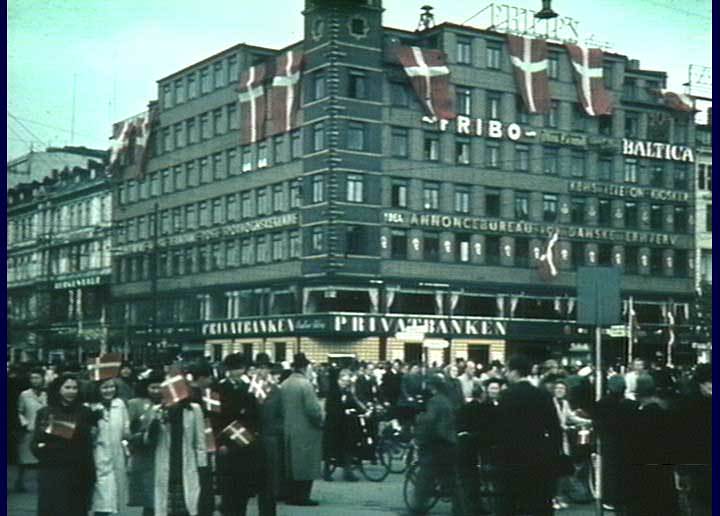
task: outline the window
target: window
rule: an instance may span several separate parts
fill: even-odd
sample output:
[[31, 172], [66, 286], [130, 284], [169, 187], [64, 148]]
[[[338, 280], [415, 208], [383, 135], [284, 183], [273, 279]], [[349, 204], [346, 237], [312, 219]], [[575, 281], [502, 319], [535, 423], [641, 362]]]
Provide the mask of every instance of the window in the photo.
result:
[[706, 204], [705, 223], [705, 231], [710, 232], [712, 232], [712, 204], [710, 203], [711, 204]]
[[280, 261], [284, 259], [284, 241], [282, 233], [277, 233], [272, 236], [272, 261]]
[[515, 195], [514, 204], [515, 220], [529, 220], [529, 194], [526, 192], [516, 192]]
[[651, 186], [660, 188], [664, 187], [664, 166], [659, 164], [652, 164], [650, 171], [650, 182]]
[[367, 75], [365, 72], [357, 70], [352, 70], [349, 72], [348, 93], [348, 97], [356, 99], [368, 99], [368, 80]]
[[515, 97], [516, 119], [518, 123], [525, 124], [529, 123], [529, 113], [527, 112], [527, 108], [523, 99], [520, 95], [516, 95]]
[[500, 265], [500, 238], [496, 236], [489, 236], [485, 238], [486, 260], [486, 265]]
[[170, 127], [163, 127], [162, 130], [162, 152], [168, 152], [173, 149], [172, 145]]
[[684, 206], [675, 206], [673, 210], [673, 228], [675, 233], [687, 233], [689, 225], [688, 220], [688, 209]]
[[558, 204], [557, 195], [544, 194], [543, 199], [543, 220], [546, 222], [555, 222], [557, 219], [558, 209], [557, 202]]
[[390, 84], [391, 105], [395, 107], [408, 107], [409, 103], [409, 96], [408, 92], [407, 87], [404, 83], [392, 82]]
[[285, 201], [284, 189], [282, 184], [272, 186], [272, 208], [274, 212], [280, 212], [286, 210]]
[[212, 158], [212, 175], [214, 179], [221, 179], [225, 177], [225, 173], [226, 171], [224, 167], [223, 160], [223, 153], [215, 153]]
[[364, 202], [364, 185], [363, 176], [358, 174], [349, 174], [347, 177], [347, 202], [353, 202], [360, 203]]
[[575, 103], [573, 106], [573, 131], [578, 131], [582, 132], [586, 130], [586, 122], [587, 118], [583, 106], [579, 103]]
[[598, 179], [601, 181], [612, 181], [612, 160], [608, 158], [602, 158], [598, 160]]
[[211, 79], [209, 67], [205, 67], [200, 72], [200, 93], [203, 94], [209, 93], [211, 89]]
[[639, 248], [636, 246], [625, 246], [624, 272], [627, 274], [638, 274], [639, 256]]
[[636, 159], [626, 158], [624, 165], [624, 181], [628, 183], [637, 183], [638, 179], [638, 162]]
[[282, 150], [283, 144], [283, 140], [282, 136], [275, 136], [273, 139], [273, 164], [280, 164], [283, 160], [283, 154]]
[[686, 120], [676, 119], [674, 130], [674, 139], [675, 143], [688, 143], [688, 134], [689, 126]]
[[598, 246], [598, 265], [608, 267], [613, 265], [612, 256], [612, 244], [602, 244]]
[[516, 170], [525, 172], [529, 171], [530, 155], [529, 147], [524, 145], [517, 145], [515, 148], [516, 155], [515, 166]]
[[663, 211], [661, 205], [653, 204], [650, 208], [650, 227], [654, 230], [661, 231], [663, 227]]
[[187, 77], [187, 83], [188, 99], [193, 99], [197, 97], [198, 93], [196, 75], [195, 73], [190, 73]]
[[515, 238], [514, 259], [514, 265], [517, 267], [529, 267], [530, 263], [529, 239], [523, 238]]
[[311, 244], [313, 252], [322, 252], [323, 248], [323, 239], [324, 231], [322, 227], [313, 227], [311, 235]]
[[585, 253], [584, 244], [577, 242], [571, 242], [571, 256], [572, 264], [573, 268], [577, 268], [585, 264]]
[[223, 207], [222, 199], [219, 198], [212, 201], [212, 212], [211, 216], [212, 224], [222, 224], [226, 222]]
[[650, 275], [661, 275], [663, 272], [663, 254], [662, 249], [656, 248], [650, 248]]
[[174, 125], [173, 137], [174, 135], [174, 146], [176, 149], [185, 146], [184, 131], [184, 127], [183, 123], [178, 123]]
[[292, 209], [300, 207], [301, 203], [301, 186], [300, 181], [294, 181], [290, 186], [290, 208]]
[[439, 161], [439, 140], [436, 136], [430, 135], [426, 135], [424, 139], [424, 159], [430, 161]]
[[228, 59], [228, 82], [237, 81], [239, 78], [239, 74], [238, 61], [235, 56], [230, 56]]
[[603, 76], [604, 86], [609, 89], [614, 89], [614, 85], [613, 64], [611, 63], [603, 63]]
[[240, 198], [241, 210], [242, 218], [249, 218], [253, 216], [253, 209], [251, 197], [250, 192], [242, 192]]
[[470, 38], [458, 37], [457, 40], [457, 64], [472, 64], [472, 41]]
[[234, 268], [240, 266], [240, 257], [238, 252], [239, 248], [237, 240], [227, 240], [225, 244], [225, 259], [226, 267], [230, 268]]
[[324, 98], [326, 95], [326, 85], [325, 76], [324, 72], [320, 71], [321, 72], [316, 72], [313, 76], [313, 90], [312, 88], [313, 95], [311, 100], [318, 100]]
[[227, 131], [238, 129], [239, 127], [239, 122], [237, 106], [235, 103], [227, 105]]
[[500, 164], [500, 160], [499, 156], [500, 152], [500, 148], [498, 143], [486, 143], [486, 166], [492, 168], [497, 168]]
[[195, 209], [195, 205], [190, 205], [186, 206], [185, 211], [186, 221], [186, 225], [187, 229], [193, 229], [197, 227], [197, 214]]
[[544, 123], [545, 127], [553, 128], [557, 128], [558, 124], [558, 118], [559, 102], [555, 100], [552, 100], [548, 112], [544, 116]]
[[432, 183], [426, 182], [423, 186], [423, 208], [426, 210], [431, 210], [435, 211], [439, 209], [439, 192], [440, 188], [438, 183]]
[[173, 190], [173, 184], [172, 177], [170, 168], [162, 171], [162, 193], [171, 193]]
[[571, 154], [571, 176], [578, 178], [584, 178], [586, 171], [586, 164], [585, 153], [581, 151], [573, 151]]
[[559, 153], [557, 148], [553, 147], [543, 147], [543, 169], [545, 174], [550, 175], [557, 175], [559, 171]]
[[423, 245], [423, 259], [426, 261], [439, 261], [439, 235], [436, 233], [427, 232], [424, 234]]
[[266, 143], [262, 143], [257, 146], [258, 151], [257, 156], [257, 168], [266, 168], [268, 165], [268, 148]]
[[237, 152], [234, 148], [227, 151], [226, 156], [227, 175], [233, 175], [238, 173], [240, 169], [239, 170], [239, 165], [238, 161]]
[[560, 56], [558, 52], [548, 52], [548, 77], [551, 79], [558, 79], [559, 75], [559, 62]]
[[464, 213], [466, 214], [470, 212], [470, 192], [469, 187], [459, 186], [455, 188], [455, 194], [454, 198], [455, 204], [455, 211], [458, 213]]
[[391, 152], [393, 157], [408, 157], [408, 130], [405, 128], [392, 128], [391, 133]]
[[295, 230], [289, 232], [289, 258], [296, 258], [300, 256], [300, 236], [299, 231]]
[[207, 202], [201, 202], [199, 205], [199, 227], [205, 227], [210, 225], [210, 217], [209, 206]]
[[256, 238], [256, 261], [259, 263], [266, 263], [270, 261], [269, 245], [268, 240], [269, 237], [265, 235], [261, 235]]
[[242, 172], [247, 172], [252, 170], [252, 155], [251, 150], [249, 146], [244, 146], [241, 151], [242, 167]]
[[407, 259], [407, 255], [408, 239], [406, 230], [393, 230], [391, 234], [391, 240], [390, 244], [391, 256], [392, 259]]
[[226, 205], [227, 221], [231, 222], [240, 220], [240, 215], [238, 202], [238, 198], [237, 194], [232, 194], [226, 196]]
[[366, 21], [362, 18], [355, 17], [351, 19], [351, 34], [358, 36], [365, 36], [367, 32]]
[[213, 65], [214, 75], [214, 87], [217, 88], [223, 87], [225, 85], [225, 81], [224, 66], [222, 62], [218, 62]]
[[166, 83], [163, 87], [163, 108], [166, 109], [172, 108], [173, 103], [171, 85]]
[[629, 111], [625, 113], [625, 138], [639, 138], [639, 114], [637, 113]]
[[225, 124], [223, 122], [223, 109], [217, 109], [213, 111], [213, 134], [216, 136], [224, 133], [225, 128]]
[[314, 152], [323, 150], [325, 147], [325, 138], [324, 125], [322, 122], [315, 123], [312, 128], [313, 136], [313, 145], [312, 149]]
[[688, 169], [686, 165], [675, 165], [674, 174], [674, 188], [677, 190], [688, 190]]
[[470, 116], [472, 112], [472, 93], [470, 89], [465, 87], [456, 86], [456, 110], [458, 114]]
[[673, 264], [673, 272], [676, 277], [688, 277], [688, 270], [689, 256], [687, 250], [678, 249], [673, 253], [675, 254]]
[[301, 135], [299, 130], [294, 130], [296, 131], [291, 132], [290, 136], [291, 144], [291, 159], [297, 159], [302, 157], [303, 151], [302, 153]]
[[456, 151], [456, 164], [469, 165], [470, 163], [470, 143], [468, 139], [461, 138], [457, 138], [455, 143]]
[[607, 136], [612, 136], [612, 115], [598, 115], [598, 131], [600, 135]]
[[491, 217], [500, 217], [500, 207], [501, 205], [500, 192], [498, 189], [490, 188], [486, 188], [485, 195], [485, 211], [486, 216]]
[[398, 180], [393, 180], [391, 188], [391, 206], [393, 207], [406, 208], [408, 199], [408, 186], [406, 181]]
[[150, 193], [152, 197], [155, 197], [160, 195], [160, 184], [159, 177], [158, 173], [155, 173], [151, 175], [150, 182]]
[[469, 262], [470, 258], [470, 246], [471, 234], [461, 233], [456, 235], [455, 241], [456, 245], [455, 246], [456, 260], [460, 262]]
[[607, 199], [599, 199], [598, 204], [598, 224], [602, 226], [606, 226], [610, 225], [611, 221], [611, 201]]
[[241, 254], [240, 259], [242, 265], [251, 265], [254, 261], [252, 242], [251, 238], [245, 238], [241, 240]]
[[486, 99], [486, 118], [493, 120], [498, 120], [500, 117], [501, 101], [502, 95], [500, 92], [488, 91]]
[[362, 151], [366, 151], [367, 140], [366, 136], [367, 130], [366, 124], [361, 122], [348, 122], [348, 150]]
[[200, 116], [200, 139], [203, 140], [209, 139], [211, 136], [210, 132], [209, 119], [209, 113], [205, 113]]
[[312, 176], [312, 203], [318, 203], [324, 201], [324, 177], [321, 175]]
[[487, 47], [487, 55], [486, 63], [488, 68], [493, 69], [500, 69], [502, 47], [502, 43], [494, 42], [488, 42]]
[[269, 198], [266, 186], [257, 190], [257, 194], [256, 198], [257, 204], [257, 214], [262, 215], [270, 213]]
[[204, 157], [199, 159], [199, 174], [201, 183], [207, 183], [212, 181], [211, 171], [208, 162], [208, 157]]
[[174, 81], [174, 87], [176, 105], [185, 102], [185, 85], [183, 79], [178, 79]]
[[625, 77], [623, 83], [623, 95], [631, 99], [635, 99], [637, 96], [637, 82], [635, 78]]
[[585, 219], [586, 215], [586, 199], [571, 199], [571, 223], [580, 225], [584, 225], [586, 223]]
[[626, 228], [637, 229], [639, 221], [638, 214], [638, 207], [636, 202], [627, 201], [625, 204], [625, 224]]
[[194, 119], [189, 119], [185, 121], [186, 131], [186, 139], [188, 145], [193, 144], [198, 142], [197, 128]]

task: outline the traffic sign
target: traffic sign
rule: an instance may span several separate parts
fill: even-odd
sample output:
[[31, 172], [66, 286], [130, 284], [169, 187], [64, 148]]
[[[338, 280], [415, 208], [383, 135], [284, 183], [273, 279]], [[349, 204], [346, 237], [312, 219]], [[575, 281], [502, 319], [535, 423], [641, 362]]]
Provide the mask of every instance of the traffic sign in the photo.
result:
[[628, 330], [627, 326], [623, 325], [613, 325], [608, 329], [604, 332], [609, 336], [615, 338], [623, 338], [628, 337]]

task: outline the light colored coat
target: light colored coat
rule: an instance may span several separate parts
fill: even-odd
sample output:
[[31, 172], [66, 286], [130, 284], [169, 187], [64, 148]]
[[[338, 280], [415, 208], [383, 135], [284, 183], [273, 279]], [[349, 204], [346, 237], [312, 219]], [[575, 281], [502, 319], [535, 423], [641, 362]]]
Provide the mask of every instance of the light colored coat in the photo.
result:
[[127, 409], [123, 400], [116, 398], [111, 401], [109, 409], [105, 409], [101, 403], [92, 405], [93, 410], [103, 410], [103, 416], [98, 422], [98, 429], [94, 447], [94, 457], [96, 472], [96, 478], [93, 495], [92, 510], [96, 512], [118, 513], [124, 510], [128, 499], [126, 464], [127, 459], [123, 441], [129, 437], [129, 419]]
[[562, 439], [563, 453], [570, 456], [571, 450], [568, 433], [567, 431], [569, 426], [573, 425], [586, 424], [590, 423], [590, 420], [577, 416], [571, 408], [569, 402], [564, 399], [561, 400], [553, 399], [554, 404], [558, 417], [562, 431]]
[[284, 432], [284, 447], [288, 478], [295, 481], [307, 481], [321, 478], [323, 412], [315, 391], [309, 380], [302, 373], [294, 372], [281, 385], [281, 392]]
[[[190, 516], [197, 516], [200, 491], [199, 468], [207, 466], [207, 454], [202, 410], [198, 404], [190, 403], [191, 410], [183, 410], [183, 440], [182, 444], [183, 458], [183, 485], [186, 507]], [[170, 423], [161, 422], [155, 453], [155, 516], [167, 516], [167, 508], [170, 454]], [[156, 408], [152, 408], [154, 418], [159, 416]]]
[[20, 394], [18, 402], [18, 417], [23, 430], [20, 440], [18, 454], [19, 464], [37, 464], [38, 460], [32, 452], [30, 446], [34, 430], [37, 413], [41, 408], [47, 405], [47, 396], [45, 392], [41, 392], [39, 395], [32, 389], [27, 389]]

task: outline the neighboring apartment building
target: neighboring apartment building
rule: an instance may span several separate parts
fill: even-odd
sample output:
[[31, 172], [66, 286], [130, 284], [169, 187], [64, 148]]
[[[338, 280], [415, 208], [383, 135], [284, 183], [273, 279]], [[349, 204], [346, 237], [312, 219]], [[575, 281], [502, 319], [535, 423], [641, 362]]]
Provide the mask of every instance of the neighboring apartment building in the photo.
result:
[[60, 170], [65, 168], [86, 167], [89, 159], [101, 163], [108, 153], [103, 150], [90, 149], [85, 147], [64, 146], [66, 147], [50, 147], [43, 151], [32, 151], [7, 163], [7, 190], [13, 188], [22, 183], [31, 183], [35, 181], [41, 181], [51, 174], [53, 170]]
[[82, 359], [86, 353], [98, 353], [108, 342], [107, 310], [111, 259], [111, 200], [110, 183], [103, 163], [86, 160], [85, 168], [76, 167], [53, 171], [41, 181], [20, 184], [7, 191], [8, 212], [7, 273], [8, 299], [8, 352], [10, 360]]
[[[622, 291], [625, 308], [632, 297], [641, 329], [636, 352], [649, 357], [667, 348], [669, 312], [675, 314], [676, 331], [683, 331], [694, 291], [692, 205], [695, 128], [687, 113], [674, 113], [649, 91], [664, 87], [665, 72], [641, 70], [638, 62], [619, 54], [604, 53], [604, 83], [615, 101], [612, 116], [587, 116], [580, 105], [571, 63], [565, 46], [548, 42], [551, 109], [545, 115], [527, 113], [515, 82], [505, 34], [446, 23], [414, 33], [383, 27], [381, 0], [360, 0], [331, 8], [326, 1], [306, 1], [304, 39], [281, 50], [237, 45], [159, 80], [155, 137], [146, 171], [131, 163], [115, 175], [116, 252], [113, 263], [113, 325], [126, 335], [134, 352], [142, 354], [148, 343], [207, 354], [216, 359], [236, 350], [252, 355], [263, 350], [279, 361], [300, 350], [321, 362], [331, 353], [352, 353], [363, 359], [445, 360], [465, 356], [485, 364], [522, 350], [536, 360], [572, 354], [589, 359], [590, 332], [576, 324], [576, 271], [579, 266], [617, 266], [623, 268]], [[271, 64], [289, 51], [304, 54], [298, 127], [251, 143], [242, 124], [258, 113], [248, 108], [259, 89], [252, 65]], [[398, 44], [445, 51], [458, 120], [430, 124], [394, 51]], [[555, 230], [560, 234], [553, 253], [559, 274], [546, 282], [537, 273], [538, 262]], [[426, 348], [404, 330], [423, 324], [434, 343]], [[608, 346], [610, 359], [622, 358], [624, 343]]]

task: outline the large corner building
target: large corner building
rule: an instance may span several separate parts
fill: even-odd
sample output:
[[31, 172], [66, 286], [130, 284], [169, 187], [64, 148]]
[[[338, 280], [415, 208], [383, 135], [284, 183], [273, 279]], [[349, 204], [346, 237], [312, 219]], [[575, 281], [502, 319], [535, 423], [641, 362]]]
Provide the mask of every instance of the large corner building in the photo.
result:
[[[505, 34], [445, 23], [412, 32], [383, 27], [381, 0], [307, 1], [304, 13], [305, 38], [281, 50], [238, 45], [158, 80], [158, 100], [149, 103], [156, 116], [148, 163], [126, 158], [114, 180], [113, 345], [140, 355], [159, 348], [201, 352], [218, 359], [230, 352], [265, 353], [280, 361], [301, 350], [314, 360], [325, 361], [329, 353], [352, 353], [363, 359], [445, 360], [463, 356], [485, 364], [520, 350], [537, 359], [558, 356], [589, 357], [591, 333], [576, 324], [576, 271], [579, 266], [621, 267], [624, 316], [640, 323], [633, 335], [634, 353], [650, 357], [668, 350], [668, 340], [682, 333], [694, 293], [693, 206], [695, 128], [690, 115], [673, 111], [653, 91], [665, 87], [666, 73], [641, 69], [638, 61], [606, 51], [603, 56], [603, 81], [615, 104], [610, 116], [589, 116], [580, 105], [571, 61], [564, 44], [547, 42], [551, 105], [547, 114], [528, 114], [516, 83]], [[298, 121], [290, 130], [244, 145], [243, 122], [251, 114], [239, 95], [251, 67], [274, 62], [289, 51], [302, 56]], [[394, 51], [398, 46], [438, 49], [446, 53], [456, 120], [430, 121]], [[542, 280], [537, 264], [556, 232], [553, 254], [558, 274]], [[623, 358], [628, 341], [615, 338], [608, 347], [610, 359]], [[675, 362], [692, 359], [679, 337], [670, 349]], [[426, 327], [425, 347], [406, 330], [418, 325]]]

